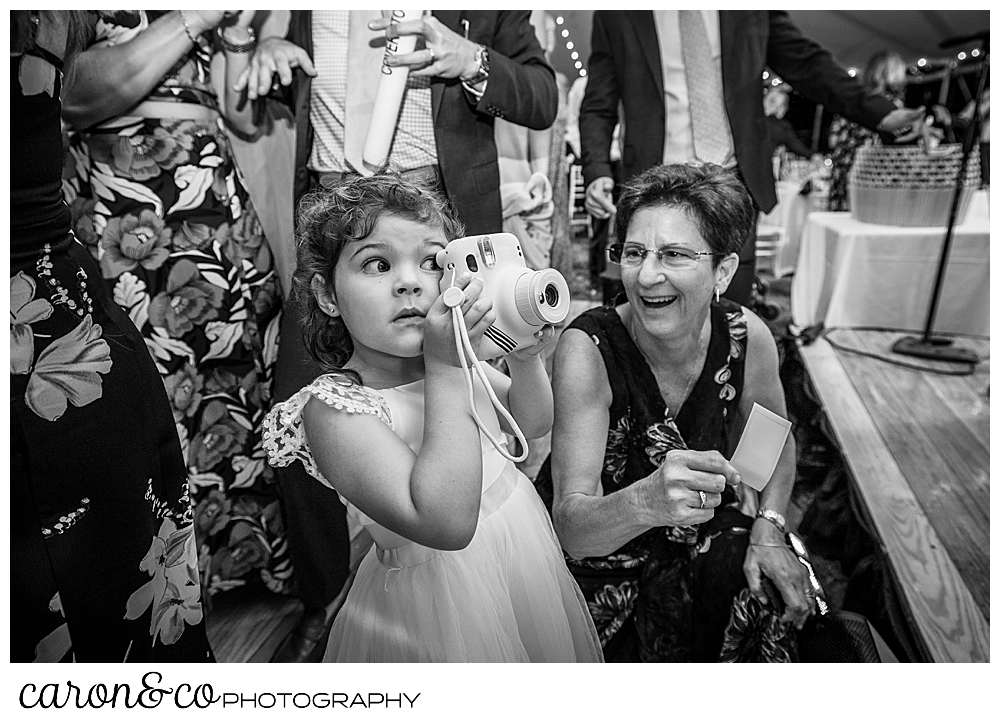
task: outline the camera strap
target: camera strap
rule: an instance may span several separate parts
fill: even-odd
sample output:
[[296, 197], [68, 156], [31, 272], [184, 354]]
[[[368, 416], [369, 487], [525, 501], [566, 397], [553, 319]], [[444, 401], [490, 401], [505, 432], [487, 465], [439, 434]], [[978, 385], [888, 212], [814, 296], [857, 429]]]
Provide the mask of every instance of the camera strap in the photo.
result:
[[[503, 457], [514, 463], [523, 462], [528, 456], [528, 442], [519, 427], [511, 415], [497, 398], [470, 341], [461, 308], [465, 298], [464, 291], [454, 285], [455, 271], [453, 271], [452, 286], [445, 290], [443, 297], [445, 303], [451, 310], [456, 348], [463, 372], [471, 413], [479, 429]], [[496, 411], [506, 419], [521, 445], [522, 453], [516, 457], [510, 454], [504, 445], [489, 432], [477, 413], [474, 396], [472, 373], [473, 369], [479, 377]]]

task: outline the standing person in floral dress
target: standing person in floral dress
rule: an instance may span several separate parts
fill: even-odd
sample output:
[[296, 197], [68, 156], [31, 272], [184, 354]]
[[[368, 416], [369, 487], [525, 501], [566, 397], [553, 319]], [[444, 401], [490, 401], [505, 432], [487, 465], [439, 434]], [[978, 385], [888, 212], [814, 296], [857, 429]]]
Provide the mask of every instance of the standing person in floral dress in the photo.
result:
[[[838, 115], [832, 122], [829, 133], [829, 144], [832, 164], [828, 211], [850, 211], [849, 177], [858, 148], [880, 143], [880, 134]], [[893, 51], [881, 51], [870, 58], [863, 74], [863, 81], [868, 92], [879, 94], [892, 102], [898, 107], [902, 107], [907, 79], [906, 65], [901, 56]]]
[[[234, 162], [225, 129], [250, 139], [256, 131], [253, 105], [231, 88], [254, 48], [253, 11], [185, 11], [121, 13], [97, 23], [94, 42], [79, 56], [77, 81], [66, 94], [63, 117], [78, 130], [85, 151], [77, 156], [92, 195], [73, 204], [84, 212], [75, 223], [98, 263], [110, 294], [138, 327], [166, 387], [191, 480], [202, 583], [210, 594], [260, 577], [271, 590], [283, 592], [290, 586], [291, 570], [275, 486], [260, 443], [260, 424], [271, 403], [272, 370], [280, 321], [280, 293], [269, 247]], [[214, 54], [221, 53], [224, 72], [217, 92], [209, 72]]]
[[71, 212], [61, 198], [62, 142], [60, 128], [60, 101], [70, 80], [73, 57], [83, 44], [94, 11], [11, 11], [11, 143], [10, 330], [10, 392], [11, 662], [210, 662], [212, 657], [206, 636], [187, 474], [164, 388], [139, 332], [102, 285], [100, 267], [71, 233]]

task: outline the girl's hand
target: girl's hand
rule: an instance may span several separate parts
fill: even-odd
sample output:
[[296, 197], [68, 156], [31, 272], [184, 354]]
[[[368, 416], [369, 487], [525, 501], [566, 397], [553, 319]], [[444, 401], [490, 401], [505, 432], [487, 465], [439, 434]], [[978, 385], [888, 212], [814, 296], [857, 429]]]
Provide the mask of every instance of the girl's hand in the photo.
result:
[[[446, 293], [442, 293], [430, 308], [425, 319], [423, 350], [426, 365], [441, 363], [451, 366], [461, 366], [456, 347], [455, 334], [452, 319], [452, 310], [445, 302]], [[464, 272], [455, 280], [455, 286], [464, 291], [464, 299], [460, 307], [473, 349], [478, 349], [484, 332], [495, 320], [495, 313], [492, 309], [492, 300], [480, 296], [485, 286], [480, 278], [472, 279], [470, 274]]]
[[513, 357], [518, 360], [527, 361], [536, 356], [546, 349], [555, 337], [555, 327], [552, 325], [544, 325], [541, 330], [535, 333], [536, 343], [530, 346], [511, 352], [509, 356]]

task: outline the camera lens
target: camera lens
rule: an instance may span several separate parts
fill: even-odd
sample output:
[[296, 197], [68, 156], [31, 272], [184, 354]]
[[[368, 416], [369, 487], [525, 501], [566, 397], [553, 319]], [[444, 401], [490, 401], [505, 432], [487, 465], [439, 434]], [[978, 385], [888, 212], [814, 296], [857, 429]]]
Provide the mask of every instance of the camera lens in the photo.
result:
[[568, 316], [570, 295], [568, 286], [564, 278], [557, 270], [551, 268], [537, 271], [526, 270], [517, 280], [514, 290], [514, 299], [517, 310], [524, 321], [533, 326], [545, 324], [556, 324], [561, 322]]

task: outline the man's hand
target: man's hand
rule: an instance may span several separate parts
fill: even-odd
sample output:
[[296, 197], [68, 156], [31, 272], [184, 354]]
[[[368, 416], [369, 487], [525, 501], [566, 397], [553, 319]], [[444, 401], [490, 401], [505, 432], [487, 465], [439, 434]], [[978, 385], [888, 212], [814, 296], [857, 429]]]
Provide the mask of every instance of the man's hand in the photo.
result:
[[452, 31], [431, 15], [426, 15], [417, 20], [392, 23], [391, 18], [381, 18], [368, 23], [369, 29], [376, 31], [384, 30], [387, 38], [416, 35], [424, 40], [424, 49], [392, 56], [387, 63], [392, 66], [408, 67], [414, 76], [429, 76], [467, 80], [475, 76], [479, 68], [476, 56], [478, 45]]
[[588, 213], [598, 219], [606, 219], [616, 212], [616, 208], [613, 202], [612, 193], [614, 182], [611, 177], [599, 177], [589, 184], [586, 190], [585, 199], [585, 207]]
[[234, 86], [234, 91], [239, 92], [246, 88], [249, 99], [253, 100], [268, 93], [279, 82], [286, 87], [292, 83], [292, 69], [299, 67], [310, 76], [316, 76], [316, 71], [307, 53], [300, 47], [282, 38], [271, 37], [261, 41], [250, 60], [249, 66], [240, 74]]
[[[892, 133], [895, 137], [895, 143], [905, 143], [921, 137], [925, 133], [924, 126], [929, 125], [926, 120], [926, 109], [924, 105], [915, 109], [899, 108], [894, 110], [884, 117], [878, 125], [876, 130]], [[937, 128], [929, 129], [930, 134], [935, 135], [939, 138], [943, 136], [943, 132]]]

